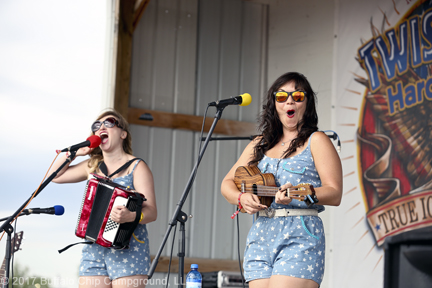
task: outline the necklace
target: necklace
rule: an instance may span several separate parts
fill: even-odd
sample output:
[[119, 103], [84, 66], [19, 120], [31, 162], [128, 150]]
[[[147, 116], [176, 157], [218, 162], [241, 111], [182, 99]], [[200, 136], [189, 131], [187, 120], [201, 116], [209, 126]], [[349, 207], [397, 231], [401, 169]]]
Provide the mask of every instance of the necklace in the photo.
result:
[[281, 146], [285, 146], [285, 143], [291, 142], [291, 141], [295, 139], [296, 138], [291, 138], [293, 139], [290, 139], [284, 142], [282, 140]]

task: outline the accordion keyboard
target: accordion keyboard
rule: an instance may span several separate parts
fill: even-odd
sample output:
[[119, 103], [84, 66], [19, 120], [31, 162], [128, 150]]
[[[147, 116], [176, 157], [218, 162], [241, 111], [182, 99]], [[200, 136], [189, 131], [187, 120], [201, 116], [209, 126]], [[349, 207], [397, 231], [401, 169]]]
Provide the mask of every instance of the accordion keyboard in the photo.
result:
[[[114, 221], [109, 217], [102, 236], [105, 239], [111, 242], [114, 242], [114, 240], [117, 234], [117, 232], [120, 226], [120, 224]], [[127, 206], [128, 200], [128, 198], [126, 198], [118, 196], [114, 201], [113, 206], [111, 207], [122, 206]]]

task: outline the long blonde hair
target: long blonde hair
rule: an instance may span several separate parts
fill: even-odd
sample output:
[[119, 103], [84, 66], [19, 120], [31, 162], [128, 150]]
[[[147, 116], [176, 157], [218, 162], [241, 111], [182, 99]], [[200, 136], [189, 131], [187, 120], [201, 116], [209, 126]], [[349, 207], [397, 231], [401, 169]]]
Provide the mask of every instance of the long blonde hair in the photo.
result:
[[[126, 133], [127, 131], [127, 135], [123, 142], [123, 148], [124, 152], [131, 155], [133, 154], [132, 147], [132, 139], [127, 120], [117, 111], [113, 109], [109, 109], [98, 116], [99, 117], [95, 120], [99, 120], [107, 116], [114, 116], [118, 120], [119, 124]], [[99, 147], [95, 147], [90, 154], [90, 159], [88, 163], [88, 167], [90, 168], [90, 174], [96, 171], [99, 165], [103, 160], [103, 156], [102, 151]], [[94, 135], [93, 131], [90, 135]]]

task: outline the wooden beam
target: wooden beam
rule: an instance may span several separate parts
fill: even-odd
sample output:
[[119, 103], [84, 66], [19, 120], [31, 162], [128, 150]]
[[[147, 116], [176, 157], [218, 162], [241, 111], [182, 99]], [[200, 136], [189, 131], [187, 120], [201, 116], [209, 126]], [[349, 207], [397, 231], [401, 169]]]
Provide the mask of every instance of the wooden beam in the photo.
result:
[[[198, 258], [187, 258], [187, 256], [184, 260], [185, 273], [188, 272], [191, 264], [198, 264], [200, 272], [228, 271], [239, 272], [239, 262], [236, 260], [212, 259]], [[165, 256], [159, 258], [158, 264], [156, 267], [155, 272], [168, 272], [169, 264], [169, 257]], [[178, 258], [173, 258], [171, 264], [171, 272], [175, 273], [179, 271], [178, 264]], [[152, 262], [154, 259], [154, 255], [150, 257]]]
[[[166, 112], [142, 109], [129, 107], [128, 114], [128, 122], [131, 124], [135, 124], [147, 126], [195, 131], [201, 131], [203, 121], [203, 117], [199, 116]], [[257, 134], [256, 123], [220, 119], [217, 124], [214, 131], [215, 134], [219, 134], [235, 136], [249, 136]], [[214, 119], [207, 117], [204, 128], [204, 132], [208, 132]], [[147, 115], [147, 119], [151, 116], [154, 120], [142, 120], [139, 118], [143, 115]]]
[[133, 30], [135, 30], [144, 12], [150, 1], [151, 0], [136, 0], [134, 15], [133, 20]]
[[116, 70], [114, 104], [114, 108], [118, 111], [125, 117], [127, 117], [129, 102], [130, 76], [131, 65], [132, 49], [133, 19], [135, 4], [135, 0], [120, 0], [118, 33], [118, 42]]

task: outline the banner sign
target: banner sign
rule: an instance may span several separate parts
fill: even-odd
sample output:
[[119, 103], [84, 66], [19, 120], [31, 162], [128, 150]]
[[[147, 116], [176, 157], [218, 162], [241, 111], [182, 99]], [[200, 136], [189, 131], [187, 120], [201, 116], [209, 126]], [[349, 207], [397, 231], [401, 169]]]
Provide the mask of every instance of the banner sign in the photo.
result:
[[360, 124], [357, 132], [360, 171], [368, 222], [378, 245], [382, 246], [386, 237], [432, 225], [432, 62], [432, 6], [430, 1], [419, 1], [412, 5], [409, 11], [402, 16], [397, 24], [384, 30], [387, 24], [385, 14], [382, 27], [378, 28], [371, 23], [371, 38], [358, 47], [357, 60], [362, 69], [367, 73], [367, 79], [359, 76], [354, 79], [365, 86], [364, 97], [360, 117]]
[[369, 224], [372, 229], [378, 245], [382, 245], [386, 237], [409, 231], [414, 229], [418, 229], [423, 227], [430, 226], [432, 222], [432, 191], [427, 191], [429, 192], [418, 193], [397, 198], [383, 205], [378, 206], [367, 213], [367, 219]]

